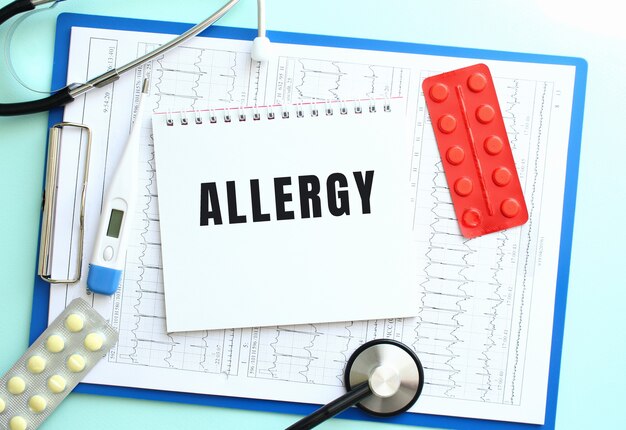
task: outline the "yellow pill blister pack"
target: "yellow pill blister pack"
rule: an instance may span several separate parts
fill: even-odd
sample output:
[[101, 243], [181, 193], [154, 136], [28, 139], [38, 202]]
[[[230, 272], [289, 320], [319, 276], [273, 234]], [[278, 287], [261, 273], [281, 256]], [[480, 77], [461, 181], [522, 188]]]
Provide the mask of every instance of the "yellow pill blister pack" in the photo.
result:
[[49, 326], [7, 373], [0, 380], [0, 429], [19, 430], [33, 430], [40, 426], [45, 420], [95, 365], [114, 346], [118, 339], [118, 333], [93, 309], [83, 299], [75, 299]]

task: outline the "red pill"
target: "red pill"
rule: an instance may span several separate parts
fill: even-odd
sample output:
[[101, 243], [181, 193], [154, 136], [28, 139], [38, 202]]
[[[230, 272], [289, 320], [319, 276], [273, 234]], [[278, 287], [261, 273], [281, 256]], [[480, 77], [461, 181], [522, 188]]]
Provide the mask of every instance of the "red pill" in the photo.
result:
[[463, 162], [465, 158], [465, 154], [463, 149], [459, 146], [452, 146], [454, 147], [449, 148], [446, 153], [446, 158], [449, 163], [453, 165], [458, 165], [462, 163]]
[[499, 167], [493, 171], [492, 178], [495, 184], [501, 187], [508, 185], [510, 183], [512, 176], [511, 171], [504, 167]]
[[448, 134], [452, 133], [456, 128], [457, 122], [454, 116], [447, 114], [439, 118], [438, 123], [438, 127], [441, 132]]
[[476, 227], [480, 224], [481, 220], [481, 215], [479, 211], [475, 209], [468, 209], [463, 213], [462, 220], [463, 224], [468, 227]]
[[470, 178], [466, 177], [461, 177], [456, 181], [454, 185], [454, 189], [457, 194], [461, 196], [466, 196], [470, 194], [473, 190], [473, 184]]
[[437, 102], [442, 102], [448, 98], [449, 92], [448, 88], [445, 84], [437, 83], [430, 88], [429, 95], [431, 99]]
[[502, 151], [504, 145], [502, 139], [497, 136], [490, 136], [485, 139], [484, 143], [484, 147], [487, 153], [491, 155], [496, 155]]
[[503, 215], [509, 218], [513, 218], [519, 213], [520, 209], [520, 204], [514, 199], [510, 198], [503, 201], [501, 205], [500, 209]]
[[485, 75], [481, 73], [474, 73], [467, 79], [467, 84], [471, 91], [476, 92], [480, 92], [486, 87], [487, 83], [487, 79]]
[[490, 105], [486, 104], [478, 107], [476, 111], [476, 117], [478, 121], [484, 124], [487, 124], [493, 120], [495, 116], [495, 109]]

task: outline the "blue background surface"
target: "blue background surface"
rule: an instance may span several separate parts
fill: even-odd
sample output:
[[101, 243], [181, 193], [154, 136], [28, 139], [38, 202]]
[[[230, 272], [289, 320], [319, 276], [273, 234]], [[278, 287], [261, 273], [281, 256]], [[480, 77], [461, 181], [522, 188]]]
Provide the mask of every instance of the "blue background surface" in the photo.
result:
[[[569, 291], [556, 428], [626, 428], [626, 417], [622, 411], [624, 398], [626, 337], [620, 330], [626, 298], [626, 284], [619, 269], [626, 235], [621, 227], [625, 204], [623, 165], [626, 153], [626, 111], [624, 107], [626, 63], [622, 50], [626, 37], [616, 5], [607, 0], [599, 0], [590, 5], [580, 0], [514, 3], [505, 1], [439, 2], [409, 1], [339, 1], [294, 2], [269, 0], [268, 29], [422, 43], [584, 57], [590, 63]], [[0, 277], [0, 374], [9, 368], [27, 347], [48, 117], [42, 114], [18, 118], [0, 118]], [[42, 428], [168, 428], [173, 426], [219, 428], [284, 428], [297, 418], [288, 415], [72, 394]], [[89, 2], [74, 0], [28, 19], [18, 31], [14, 43], [16, 67], [27, 82], [45, 89], [50, 81], [56, 13], [64, 11], [188, 22], [196, 22], [199, 16], [209, 15], [222, 2], [187, 0], [182, 8], [162, 0]], [[253, 28], [256, 24], [256, 1], [243, 0], [219, 24]], [[2, 102], [33, 97], [10, 78], [3, 63], [0, 67], [0, 93]], [[330, 429], [354, 428], [357, 422], [334, 420], [323, 427]], [[358, 423], [359, 429], [401, 428], [392, 424]], [[4, 26], [0, 31], [2, 39], [8, 28]]]

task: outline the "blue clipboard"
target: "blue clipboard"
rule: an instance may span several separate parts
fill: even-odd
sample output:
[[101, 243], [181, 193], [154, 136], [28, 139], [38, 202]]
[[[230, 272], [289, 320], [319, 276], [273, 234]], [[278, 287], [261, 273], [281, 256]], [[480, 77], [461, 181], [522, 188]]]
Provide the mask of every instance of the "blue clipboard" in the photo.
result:
[[[353, 407], [341, 414], [341, 418], [386, 422], [418, 426], [461, 429], [496, 429], [509, 430], [554, 429], [555, 424], [559, 377], [573, 229], [587, 72], [587, 62], [583, 59], [577, 58], [451, 47], [282, 32], [270, 32], [271, 39], [276, 42], [432, 55], [574, 66], [576, 70], [568, 152], [559, 258], [545, 421], [545, 425], [538, 425], [408, 413], [386, 419], [374, 418]], [[185, 393], [90, 384], [82, 383], [74, 391], [82, 393], [194, 404], [304, 415], [316, 410], [319, 405]], [[52, 88], [64, 87], [67, 74], [71, 26], [173, 34], [180, 34], [190, 28], [188, 24], [74, 14], [61, 14], [58, 18], [56, 34]], [[35, 276], [30, 337], [31, 345], [47, 326], [50, 291], [50, 285]], [[252, 40], [256, 35], [256, 30], [213, 26], [200, 35], [228, 39]], [[62, 107], [50, 112], [49, 121], [50, 125], [61, 122], [63, 112]]]

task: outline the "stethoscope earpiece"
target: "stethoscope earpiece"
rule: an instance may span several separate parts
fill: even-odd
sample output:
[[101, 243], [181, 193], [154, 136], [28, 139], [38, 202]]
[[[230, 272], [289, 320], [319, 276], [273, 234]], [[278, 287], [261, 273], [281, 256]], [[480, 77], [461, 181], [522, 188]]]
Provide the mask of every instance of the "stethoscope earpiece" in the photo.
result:
[[311, 429], [326, 420], [354, 405], [370, 414], [378, 416], [392, 416], [408, 410], [417, 400], [422, 392], [424, 381], [423, 369], [420, 361], [415, 353], [405, 345], [397, 341], [386, 339], [377, 339], [361, 345], [352, 355], [348, 361], [344, 375], [344, 382], [348, 392], [289, 427], [287, 430], [302, 430]]
[[272, 46], [269, 39], [265, 36], [259, 36], [254, 39], [253, 42], [251, 54], [252, 59], [259, 62], [264, 62], [268, 61], [271, 57]]

